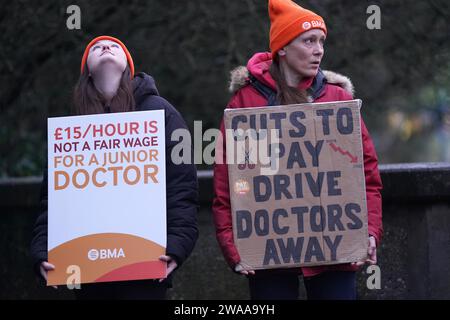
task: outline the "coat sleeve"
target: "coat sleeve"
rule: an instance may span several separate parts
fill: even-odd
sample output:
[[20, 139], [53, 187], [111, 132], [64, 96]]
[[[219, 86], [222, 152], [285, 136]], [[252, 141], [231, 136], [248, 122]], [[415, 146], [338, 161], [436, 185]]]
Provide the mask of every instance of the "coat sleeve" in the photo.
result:
[[[382, 217], [382, 196], [381, 198], [382, 183], [378, 167], [378, 160], [375, 148], [373, 142], [361, 116], [361, 130], [363, 150], [364, 169], [366, 189], [366, 193], [368, 216], [368, 233], [376, 238], [377, 247], [381, 240], [383, 234]], [[342, 96], [340, 100], [349, 100], [354, 99], [352, 95], [342, 90]]]
[[[232, 220], [229, 189], [228, 176], [228, 170], [226, 162], [226, 149], [224, 123], [223, 118], [220, 125], [221, 137], [216, 145], [216, 159], [214, 167], [214, 196], [212, 209], [213, 213], [214, 222], [216, 230], [216, 237], [225, 259], [231, 268], [233, 269], [236, 264], [240, 262], [240, 257], [234, 242], [232, 224]], [[228, 105], [228, 107], [232, 107], [238, 104], [238, 97], [234, 96]]]
[[[193, 158], [191, 138], [189, 131], [181, 115], [165, 100], [166, 108], [166, 126], [165, 130], [166, 134], [166, 182], [167, 216], [167, 245], [166, 254], [174, 258], [179, 266], [186, 260], [191, 253], [198, 238], [197, 214], [198, 210], [198, 188], [197, 173]], [[189, 141], [186, 147], [190, 149], [190, 162], [177, 164], [173, 162], [171, 153], [178, 141], [171, 141], [172, 133], [178, 129], [183, 129]]]
[[382, 183], [378, 168], [378, 161], [377, 156], [373, 142], [363, 120], [361, 119], [362, 140], [364, 160], [364, 168], [366, 188], [366, 193], [368, 216], [368, 230], [369, 234], [375, 237], [377, 245], [378, 246], [381, 240], [383, 234], [382, 217], [382, 199], [381, 197]]
[[42, 261], [47, 261], [48, 257], [47, 250], [48, 222], [48, 206], [47, 202], [48, 198], [48, 192], [47, 188], [48, 184], [47, 173], [47, 167], [45, 167], [43, 174], [43, 180], [41, 185], [40, 200], [40, 210], [37, 217], [32, 233], [32, 240], [30, 246], [30, 252], [33, 263], [33, 268], [37, 275], [40, 275], [39, 270], [39, 266]]

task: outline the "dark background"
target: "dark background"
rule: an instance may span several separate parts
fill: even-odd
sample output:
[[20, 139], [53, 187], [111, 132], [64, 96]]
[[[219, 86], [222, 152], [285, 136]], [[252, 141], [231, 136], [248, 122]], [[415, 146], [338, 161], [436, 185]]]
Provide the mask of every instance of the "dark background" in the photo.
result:
[[[133, 57], [137, 71], [144, 71], [154, 76], [161, 94], [177, 107], [192, 130], [194, 120], [202, 120], [203, 130], [218, 126], [224, 107], [230, 97], [227, 88], [230, 69], [246, 63], [253, 53], [268, 50], [269, 19], [266, 0], [209, 0], [187, 1], [164, 0], [140, 1], [63, 1], [48, 0], [44, 1], [12, 1], [2, 6], [0, 13], [1, 38], [0, 55], [0, 177], [40, 175], [45, 152], [46, 119], [50, 116], [67, 115], [70, 108], [72, 90], [79, 76], [79, 65], [84, 48], [93, 37], [104, 34], [116, 36], [126, 44]], [[356, 90], [356, 97], [363, 100], [363, 116], [375, 142], [381, 163], [450, 160], [450, 85], [449, 2], [445, 0], [409, 1], [405, 0], [375, 1], [350, 1], [313, 0], [297, 2], [323, 16], [329, 31], [322, 68], [339, 72], [351, 78]], [[381, 30], [369, 30], [365, 24], [370, 15], [365, 12], [370, 4], [377, 4], [381, 10]], [[66, 13], [67, 7], [73, 4], [81, 8], [81, 30], [67, 30], [66, 21], [70, 15]]]

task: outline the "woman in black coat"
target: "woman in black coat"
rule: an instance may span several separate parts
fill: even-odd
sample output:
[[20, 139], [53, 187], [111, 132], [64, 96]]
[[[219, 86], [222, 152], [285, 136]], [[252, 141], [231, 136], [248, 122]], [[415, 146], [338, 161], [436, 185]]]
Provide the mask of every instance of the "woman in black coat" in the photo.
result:
[[[171, 140], [172, 132], [177, 129], [188, 129], [180, 113], [167, 101], [159, 95], [152, 77], [144, 73], [134, 74], [134, 65], [130, 53], [120, 40], [107, 36], [101, 36], [92, 40], [86, 48], [81, 65], [81, 74], [74, 93], [74, 114], [78, 115], [117, 112], [156, 110], [165, 110], [166, 164], [167, 244], [166, 254], [159, 259], [167, 262], [168, 278], [163, 281], [145, 280], [84, 284], [75, 293], [78, 299], [164, 299], [167, 287], [171, 287], [172, 271], [180, 267], [192, 251], [198, 237], [198, 232], [196, 216], [198, 209], [198, 189], [196, 168], [192, 160], [188, 163], [175, 164], [170, 156], [172, 149], [178, 142]], [[41, 211], [37, 219], [33, 234], [31, 252], [36, 272], [46, 281], [48, 271], [58, 267], [47, 263], [47, 172], [45, 168], [41, 194]]]

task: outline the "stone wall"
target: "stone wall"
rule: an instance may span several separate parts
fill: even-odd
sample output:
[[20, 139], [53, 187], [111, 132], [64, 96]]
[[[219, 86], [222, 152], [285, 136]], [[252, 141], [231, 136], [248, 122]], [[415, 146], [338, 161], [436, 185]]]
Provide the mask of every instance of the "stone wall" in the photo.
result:
[[[363, 299], [450, 299], [450, 163], [381, 165], [380, 169], [384, 186], [383, 195], [383, 210], [384, 238], [378, 252], [379, 265], [381, 272], [381, 290], [369, 290], [365, 284], [369, 276], [364, 267], [358, 275], [358, 298]], [[73, 299], [73, 294], [65, 288], [53, 289], [44, 287], [36, 281], [32, 268], [28, 250], [33, 226], [38, 210], [40, 182], [39, 176], [28, 178], [0, 180], [0, 252], [2, 259], [0, 267], [0, 276], [2, 283], [0, 290], [0, 299]], [[170, 299], [249, 299], [246, 278], [235, 274], [227, 267], [216, 241], [212, 219], [211, 207], [212, 193], [212, 172], [203, 170], [199, 175], [201, 209], [198, 216], [200, 231], [200, 238], [191, 256], [177, 273], [174, 280], [174, 287], [170, 291]], [[305, 298], [305, 293], [302, 287], [300, 294], [300, 298]]]

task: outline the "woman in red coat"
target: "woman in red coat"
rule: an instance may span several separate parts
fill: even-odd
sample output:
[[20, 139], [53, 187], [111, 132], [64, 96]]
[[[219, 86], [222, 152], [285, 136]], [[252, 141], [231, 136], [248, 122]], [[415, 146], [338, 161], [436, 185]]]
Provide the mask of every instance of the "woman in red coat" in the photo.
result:
[[[289, 0], [269, 0], [269, 12], [271, 21], [270, 38], [271, 53], [257, 53], [248, 62], [247, 67], [239, 67], [232, 72], [230, 89], [234, 94], [227, 108], [261, 107], [261, 106], [349, 100], [353, 99], [353, 86], [348, 78], [330, 71], [323, 71], [319, 68], [324, 52], [324, 43], [327, 33], [326, 25], [322, 18], [313, 12], [302, 8]], [[368, 215], [368, 260], [357, 263], [311, 267], [304, 267], [296, 269], [261, 270], [255, 271], [242, 263], [233, 239], [232, 222], [225, 146], [217, 152], [223, 159], [216, 164], [214, 170], [214, 186], [215, 194], [213, 209], [217, 239], [227, 262], [234, 271], [248, 276], [251, 299], [298, 299], [298, 274], [303, 273], [308, 299], [356, 299], [356, 272], [363, 263], [376, 264], [376, 249], [380, 242], [382, 234], [382, 209], [380, 192], [382, 187], [375, 149], [364, 122], [361, 122]], [[224, 137], [224, 126], [222, 120], [221, 130]]]

